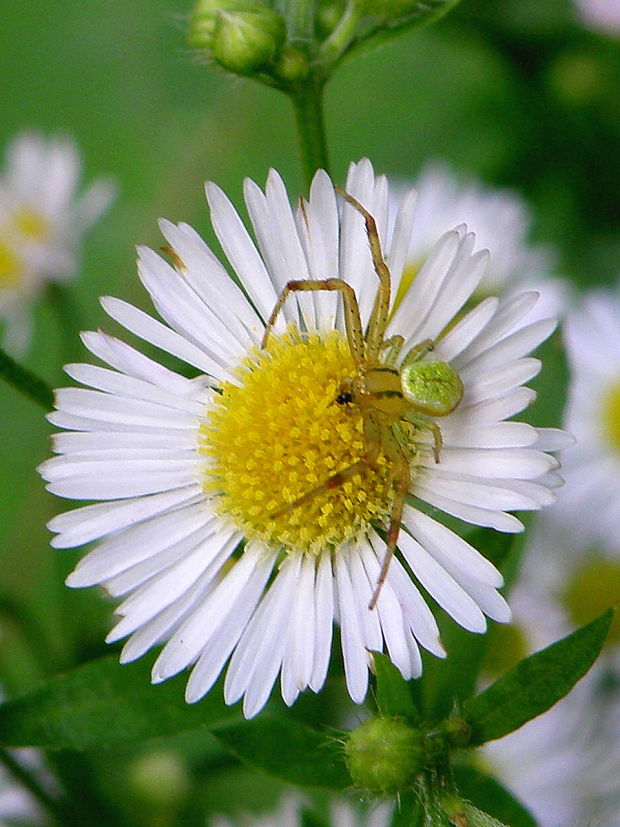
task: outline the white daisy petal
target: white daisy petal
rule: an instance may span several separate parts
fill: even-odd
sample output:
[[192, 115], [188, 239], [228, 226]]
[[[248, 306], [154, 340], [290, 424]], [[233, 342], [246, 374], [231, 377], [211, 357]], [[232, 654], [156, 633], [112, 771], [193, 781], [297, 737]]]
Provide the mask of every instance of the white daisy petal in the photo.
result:
[[477, 632], [483, 632], [486, 628], [486, 622], [482, 613], [476, 603], [436, 561], [429, 555], [427, 551], [406, 532], [402, 532], [399, 539], [399, 547], [412, 571], [424, 587], [439, 604], [449, 614], [462, 626], [470, 631]]
[[348, 691], [353, 701], [357, 703], [361, 703], [366, 693], [368, 681], [368, 659], [362, 635], [358, 613], [358, 609], [352, 587], [348, 563], [344, 555], [340, 555], [337, 560], [335, 569], [338, 606], [338, 612], [340, 620], [345, 676]]
[[211, 212], [213, 228], [224, 251], [233, 269], [238, 275], [243, 286], [264, 320], [268, 319], [278, 297], [267, 270], [242, 222], [231, 203], [219, 187], [209, 181], [206, 185], [206, 193]]

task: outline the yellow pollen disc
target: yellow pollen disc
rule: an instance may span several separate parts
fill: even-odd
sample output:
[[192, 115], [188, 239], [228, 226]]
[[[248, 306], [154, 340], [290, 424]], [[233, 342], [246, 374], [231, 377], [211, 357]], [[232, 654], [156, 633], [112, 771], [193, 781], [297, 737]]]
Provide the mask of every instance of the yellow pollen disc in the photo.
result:
[[[568, 583], [563, 596], [563, 602], [575, 624], [580, 626], [590, 621], [611, 606], [618, 604], [620, 600], [620, 561], [594, 556], [589, 559], [575, 572]], [[617, 612], [606, 642], [606, 646], [617, 645], [620, 640], [620, 619]]]
[[16, 286], [20, 281], [21, 262], [9, 246], [0, 241], [0, 288], [7, 288]]
[[43, 240], [48, 233], [48, 222], [40, 214], [30, 210], [19, 210], [13, 217], [14, 224], [21, 233], [31, 239], [37, 241]]
[[620, 381], [613, 385], [603, 399], [602, 414], [604, 431], [614, 450], [620, 453]]
[[218, 513], [238, 526], [248, 539], [257, 539], [270, 546], [310, 554], [335, 549], [365, 532], [371, 523], [383, 523], [391, 508], [392, 490], [387, 461], [380, 454], [377, 471], [365, 468], [334, 487], [325, 487], [326, 480], [361, 459], [366, 453], [361, 417], [354, 404], [344, 405], [335, 402], [345, 383], [356, 374], [346, 337], [335, 331], [323, 336], [302, 334], [292, 326], [285, 335], [271, 337], [265, 350], [253, 349], [235, 371], [238, 384], [224, 383], [200, 429], [200, 450], [210, 458], [211, 466], [204, 479], [204, 491], [216, 500]]

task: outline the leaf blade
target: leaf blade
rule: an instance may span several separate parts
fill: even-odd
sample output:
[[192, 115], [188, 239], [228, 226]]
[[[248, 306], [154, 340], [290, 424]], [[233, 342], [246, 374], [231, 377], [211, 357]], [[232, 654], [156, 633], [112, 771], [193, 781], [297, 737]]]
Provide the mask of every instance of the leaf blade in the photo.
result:
[[185, 679], [181, 676], [158, 686], [151, 686], [147, 664], [142, 662], [121, 666], [115, 656], [109, 656], [82, 665], [66, 673], [54, 677], [27, 695], [0, 705], [0, 743], [8, 747], [30, 746], [79, 750], [168, 736], [239, 716], [237, 709], [226, 706], [217, 687], [197, 705], [189, 706], [183, 698]]
[[217, 725], [210, 730], [221, 745], [245, 763], [273, 777], [299, 786], [325, 788], [333, 790], [342, 790], [351, 786], [351, 779], [344, 762], [344, 750], [335, 737], [326, 735], [294, 720], [271, 716], [263, 716], [244, 722]]
[[470, 746], [478, 746], [488, 741], [500, 738], [517, 729], [531, 719], [543, 713], [569, 692], [577, 681], [587, 672], [596, 659], [604, 643], [613, 615], [613, 609], [609, 609], [598, 618], [548, 647], [526, 658], [479, 695], [465, 702], [462, 716], [471, 729]]

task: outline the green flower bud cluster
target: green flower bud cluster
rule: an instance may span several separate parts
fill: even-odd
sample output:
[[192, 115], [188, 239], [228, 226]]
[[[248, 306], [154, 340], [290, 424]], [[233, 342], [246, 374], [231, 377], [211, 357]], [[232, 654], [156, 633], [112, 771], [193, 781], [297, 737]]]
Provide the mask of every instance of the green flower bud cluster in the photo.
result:
[[253, 75], [273, 67], [280, 56], [286, 39], [286, 28], [284, 20], [278, 13], [259, 1], [249, 2], [241, 0], [198, 0], [192, 12], [188, 37], [190, 44], [196, 48], [206, 52], [220, 65], [227, 70], [240, 75]]
[[311, 77], [311, 82], [322, 86], [346, 53], [388, 27], [392, 30], [426, 22], [440, 14], [459, 0], [194, 0], [194, 6], [190, 15], [188, 36], [189, 44], [223, 68], [238, 75], [249, 76], [293, 94]]

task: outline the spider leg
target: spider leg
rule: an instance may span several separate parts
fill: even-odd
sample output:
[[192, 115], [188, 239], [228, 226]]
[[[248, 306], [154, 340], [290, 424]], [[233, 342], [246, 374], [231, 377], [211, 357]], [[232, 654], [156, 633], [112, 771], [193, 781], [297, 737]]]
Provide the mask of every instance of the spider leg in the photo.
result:
[[305, 493], [293, 502], [286, 505], [271, 514], [271, 518], [276, 518], [297, 508], [306, 503], [323, 490], [328, 490], [339, 487], [358, 473], [368, 470], [377, 470], [377, 460], [381, 446], [379, 425], [372, 416], [364, 416], [364, 434], [368, 450], [366, 454], [358, 460], [350, 465], [330, 476], [319, 485]]
[[380, 350], [383, 351], [388, 351], [383, 364], [390, 366], [394, 365], [404, 344], [404, 337], [401, 335], [394, 335], [383, 341]]
[[284, 287], [268, 320], [260, 347], [265, 348], [278, 315], [290, 293], [300, 291], [337, 291], [342, 294], [345, 319], [345, 325], [349, 347], [359, 371], [365, 357], [365, 346], [364, 337], [358, 302], [353, 288], [342, 279], [334, 278], [320, 280], [290, 280]]
[[368, 455], [330, 476], [319, 485], [303, 494], [301, 497], [270, 514], [270, 518], [276, 518], [292, 511], [295, 509], [304, 505], [322, 491], [329, 490], [342, 486], [347, 480], [364, 471], [370, 468], [374, 468], [374, 462]]
[[352, 206], [361, 214], [364, 219], [374, 268], [379, 280], [379, 286], [368, 325], [366, 340], [367, 346], [367, 357], [371, 360], [376, 359], [381, 349], [388, 321], [391, 292], [391, 279], [389, 269], [384, 259], [375, 219], [360, 203], [360, 202], [340, 187], [335, 187], [336, 191]]
[[394, 495], [386, 541], [386, 549], [381, 568], [372, 597], [368, 605], [369, 611], [374, 609], [387, 576], [400, 531], [403, 511], [406, 498], [409, 491], [411, 480], [411, 475], [408, 461], [391, 430], [383, 436], [384, 448], [389, 450], [389, 456], [393, 464], [394, 470], [393, 475]]
[[403, 366], [417, 362], [425, 356], [429, 352], [433, 350], [435, 346], [434, 340], [427, 338], [420, 342], [408, 351], [402, 363], [402, 368]]
[[439, 465], [441, 452], [443, 446], [443, 439], [440, 427], [433, 421], [422, 416], [418, 415], [414, 412], [410, 412], [404, 417], [407, 422], [409, 422], [419, 429], [425, 429], [431, 432], [433, 439], [433, 451], [435, 462]]

